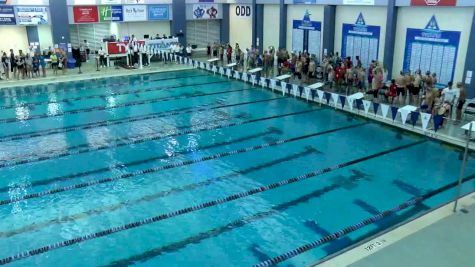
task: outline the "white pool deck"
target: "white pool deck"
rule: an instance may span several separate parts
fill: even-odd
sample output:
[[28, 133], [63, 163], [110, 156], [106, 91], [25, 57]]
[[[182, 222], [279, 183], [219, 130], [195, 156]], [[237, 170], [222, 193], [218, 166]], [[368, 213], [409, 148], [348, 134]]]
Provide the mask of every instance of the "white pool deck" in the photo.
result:
[[[467, 209], [469, 213], [458, 212], [453, 214], [452, 210], [453, 204], [448, 204], [375, 238], [332, 256], [315, 263], [316, 266], [331, 267], [349, 266], [356, 267], [379, 266], [471, 266], [475, 249], [471, 245], [475, 239], [475, 193], [463, 197], [459, 203], [459, 209]], [[69, 70], [65, 76], [59, 71], [57, 76], [53, 75], [50, 69], [48, 73], [48, 77], [23, 80], [0, 80], [0, 89], [12, 87], [62, 82], [112, 77], [193, 69], [191, 66], [170, 62], [166, 64], [160, 63], [152, 63], [149, 67], [133, 70], [109, 68], [103, 68], [96, 72], [96, 66], [94, 62], [83, 64], [82, 74], [78, 74], [76, 70]], [[460, 128], [469, 121], [458, 124], [448, 123], [436, 133], [428, 133], [413, 127], [409, 124], [404, 125], [394, 123], [390, 120], [380, 118], [360, 111], [359, 115], [397, 127], [462, 147], [466, 144], [464, 130]], [[472, 142], [470, 148], [475, 150], [475, 142]], [[373, 244], [373, 250], [366, 249]], [[374, 246], [378, 242], [383, 245]]]

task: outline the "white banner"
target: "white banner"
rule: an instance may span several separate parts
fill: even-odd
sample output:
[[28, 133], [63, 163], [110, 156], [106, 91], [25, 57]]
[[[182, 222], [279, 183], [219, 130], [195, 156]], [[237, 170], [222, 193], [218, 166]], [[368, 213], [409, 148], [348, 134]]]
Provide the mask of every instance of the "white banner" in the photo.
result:
[[18, 25], [44, 25], [48, 24], [49, 20], [48, 15], [48, 11], [47, 7], [16, 7], [16, 21]]
[[194, 4], [193, 7], [193, 19], [216, 19], [218, 15], [218, 5], [216, 4]]
[[431, 114], [427, 113], [421, 113], [422, 127], [424, 131], [426, 131], [428, 126], [428, 124], [431, 118]]
[[103, 5], [119, 5], [123, 2], [120, 0], [100, 0], [100, 4]]
[[354, 98], [352, 97], [347, 97], [348, 104], [351, 111], [353, 110], [353, 108]]
[[270, 79], [270, 83], [272, 90], [274, 90], [276, 86], [276, 80], [272, 79]]
[[297, 97], [298, 92], [299, 90], [299, 86], [294, 84], [292, 86], [292, 92], [295, 98], [296, 97]]
[[284, 96], [285, 96], [287, 85], [287, 83], [282, 81], [281, 82], [281, 89]]
[[234, 77], [235, 79], [239, 79], [239, 72], [238, 71], [234, 71]]
[[245, 82], [249, 81], [248, 80], [248, 76], [247, 73], [243, 72], [245, 73], [242, 73], [242, 75], [241, 79]]
[[145, 4], [145, 0], [124, 0], [125, 4]]
[[233, 11], [235, 16], [239, 18], [246, 19], [251, 19], [252, 17], [252, 6], [250, 5], [236, 5]]
[[251, 74], [251, 80], [253, 87], [255, 85], [256, 81], [256, 75], [255, 74]]
[[323, 100], [324, 92], [321, 90], [317, 90], [317, 92], [320, 103], [324, 101]]
[[215, 66], [212, 67], [213, 74], [216, 74], [217, 71], [217, 67]]
[[219, 67], [219, 73], [222, 75], [220, 76], [224, 75], [225, 72], [223, 67]]
[[123, 20], [124, 22], [131, 21], [147, 21], [147, 9], [146, 5], [124, 5], [123, 8]]
[[399, 110], [401, 114], [401, 119], [403, 124], [405, 124], [408, 116], [410, 112], [409, 110], [405, 109], [399, 109]]
[[226, 69], [226, 74], [228, 78], [229, 79], [230, 79], [232, 74], [231, 69], [227, 68], [229, 69]]
[[373, 5], [375, 4], [375, 0], [343, 0], [343, 5]]
[[304, 87], [304, 89], [307, 102], [308, 101], [310, 96], [310, 91], [311, 89], [307, 87]]
[[385, 104], [381, 104], [380, 107], [381, 105], [381, 109], [383, 118], [386, 118], [389, 110], [389, 105]]
[[372, 102], [367, 100], [361, 100], [363, 101], [364, 111], [365, 109], [365, 113], [366, 115], [369, 111], [369, 107], [370, 108]]
[[335, 93], [331, 93], [332, 99], [335, 106], [336, 107], [337, 107], [338, 99], [338, 97], [339, 95]]

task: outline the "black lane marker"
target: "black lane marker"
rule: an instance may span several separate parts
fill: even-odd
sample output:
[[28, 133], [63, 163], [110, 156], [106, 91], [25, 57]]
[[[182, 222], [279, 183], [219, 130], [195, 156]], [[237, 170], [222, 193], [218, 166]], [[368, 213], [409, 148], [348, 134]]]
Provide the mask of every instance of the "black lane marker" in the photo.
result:
[[[69, 246], [105, 236], [157, 222], [204, 209], [243, 198], [260, 193], [305, 180], [364, 161], [413, 146], [427, 142], [427, 139], [397, 147], [343, 163], [339, 164], [295, 177], [252, 189], [247, 191], [238, 193], [214, 200], [191, 206], [181, 209], [151, 217], [134, 222], [114, 227], [101, 231], [59, 242], [38, 248], [22, 252], [17, 254], [0, 260], [0, 264], [5, 264], [22, 259], [41, 254], [60, 248]], [[253, 148], [236, 150], [236, 152], [243, 150], [245, 151]], [[284, 140], [276, 142], [278, 143]]]
[[[72, 174], [36, 181], [29, 183], [31, 187], [46, 185], [53, 183], [62, 181], [66, 181], [103, 172], [126, 168], [138, 165], [166, 159], [174, 158], [183, 155], [185, 155], [208, 149], [232, 144], [245, 141], [262, 136], [263, 133], [254, 134], [231, 140], [218, 143], [214, 143], [210, 145], [198, 147], [196, 150], [188, 150], [180, 151], [171, 156], [166, 154], [158, 156], [130, 162], [126, 163], [120, 163], [108, 167], [96, 169], [88, 171]], [[272, 133], [281, 134], [280, 130], [274, 127], [270, 127], [267, 133]], [[7, 187], [0, 188], [0, 192], [7, 192], [11, 189], [7, 186]]]
[[31, 199], [63, 192], [111, 182], [123, 179], [128, 179], [137, 176], [144, 175], [161, 171], [198, 163], [221, 158], [224, 157], [245, 153], [283, 144], [321, 135], [357, 127], [367, 124], [365, 123], [360, 123], [330, 130], [310, 134], [302, 136], [265, 143], [258, 145], [224, 152], [191, 160], [187, 160], [174, 163], [127, 173], [117, 176], [97, 180], [93, 180], [86, 182], [34, 193], [14, 198], [6, 199], [0, 201], [0, 205], [4, 205], [24, 200]]
[[[6, 232], [0, 232], [0, 238], [7, 238], [15, 235], [22, 234], [33, 231], [56, 224], [60, 224], [83, 219], [95, 215], [99, 215], [106, 212], [110, 212], [130, 206], [139, 204], [139, 203], [152, 201], [168, 195], [191, 190], [211, 184], [215, 182], [233, 178], [266, 168], [315, 153], [322, 153], [311, 147], [309, 147], [299, 153], [284, 157], [258, 165], [226, 175], [206, 180], [200, 182], [172, 188], [149, 195], [144, 196], [138, 199], [132, 200], [129, 199], [113, 205], [105, 206], [96, 209], [78, 213], [40, 223], [39, 222]], [[259, 137], [269, 134], [265, 132], [259, 135]]]
[[[151, 259], [166, 253], [173, 253], [191, 244], [198, 244], [204, 240], [216, 237], [224, 233], [229, 232], [246, 225], [278, 214], [288, 209], [307, 202], [313, 199], [322, 197], [322, 196], [343, 187], [341, 184], [332, 184], [322, 188], [301, 196], [295, 199], [277, 205], [266, 211], [260, 212], [241, 218], [222, 226], [191, 236], [179, 241], [163, 246], [151, 249], [143, 253], [136, 255], [134, 255], [124, 259], [114, 261], [106, 266], [110, 267], [113, 266], [128, 266], [138, 262], [144, 262]], [[354, 183], [360, 182], [362, 180], [357, 177], [346, 178], [345, 182]]]
[[[25, 86], [25, 91], [24, 93], [20, 91], [21, 86], [12, 87], [12, 89], [16, 91], [16, 95], [1, 96], [0, 99], [5, 99], [21, 97], [27, 96], [30, 97], [52, 92], [57, 93], [62, 92], [60, 93], [65, 93], [76, 92], [90, 89], [89, 87], [83, 86], [79, 88], [60, 88], [62, 89], [56, 88], [55, 90], [49, 91], [46, 89], [43, 91], [35, 90], [35, 92], [31, 92], [31, 86]], [[106, 87], [112, 87], [125, 85], [129, 85], [133, 86], [138, 84], [134, 82], [130, 85], [130, 81], [128, 82], [109, 84], [101, 84], [101, 88]], [[146, 82], [151, 82], [172, 79], [179, 79], [184, 77], [168, 77], [170, 78], [159, 79], [155, 79], [144, 81], [139, 81], [138, 85], [144, 84]], [[72, 83], [76, 82], [75, 80], [70, 82], [60, 82], [55, 84]], [[104, 79], [106, 78], [100, 78], [98, 79], [87, 80], [90, 81], [94, 81]], [[201, 76], [207, 76], [207, 74]], [[116, 76], [112, 78], [117, 78]], [[4, 89], [7, 90], [9, 89]]]
[[[214, 126], [184, 130], [173, 133], [167, 133], [167, 131], [159, 131], [152, 134], [145, 134], [111, 140], [108, 141], [106, 145], [96, 146], [91, 147], [89, 144], [84, 144], [69, 148], [72, 149], [78, 149], [73, 151], [65, 150], [56, 150], [46, 151], [45, 154], [39, 155], [22, 155], [18, 157], [23, 158], [27, 156], [31, 156], [31, 158], [4, 162], [0, 164], [0, 168], [9, 167], [43, 161], [65, 157], [69, 156], [115, 148], [132, 145], [133, 144], [139, 144], [150, 141], [156, 141], [164, 138], [175, 137], [193, 133], [197, 133], [243, 125], [267, 120], [290, 116], [303, 114], [318, 111], [314, 109], [310, 110], [296, 112], [249, 120], [245, 121], [222, 124]], [[182, 128], [197, 127], [195, 126], [186, 126]], [[114, 142], [111, 144], [108, 142]], [[56, 152], [58, 154], [52, 154]]]
[[[0, 110], [9, 109], [20, 107], [26, 107], [31, 108], [35, 106], [38, 106], [46, 104], [52, 104], [65, 103], [69, 105], [73, 105], [70, 101], [77, 101], [89, 99], [101, 98], [109, 96], [118, 96], [122, 95], [135, 94], [147, 92], [160, 91], [164, 91], [170, 89], [183, 87], [189, 85], [179, 84], [171, 86], [159, 87], [147, 88], [143, 89], [122, 91], [116, 92], [112, 92], [108, 94], [101, 94], [78, 97], [68, 98], [61, 99], [57, 101], [52, 101], [30, 102], [25, 102], [17, 104], [11, 105], [0, 106]], [[204, 75], [193, 75], [195, 76], [183, 77], [181, 78], [191, 78], [201, 76], [206, 76]], [[194, 86], [197, 84], [190, 84], [190, 86]], [[164, 80], [169, 80], [168, 78]]]
[[[273, 266], [321, 245], [345, 236], [350, 233], [360, 229], [366, 226], [377, 222], [409, 207], [417, 205], [425, 200], [450, 189], [454, 187], [458, 184], [458, 180], [438, 189], [416, 197], [414, 197], [399, 205], [391, 209], [381, 212], [358, 223], [347, 227], [312, 242], [306, 244], [280, 255], [261, 262], [257, 264], [253, 265], [253, 267], [266, 267]], [[474, 179], [475, 175], [471, 175], [463, 179], [463, 183], [470, 180]]]
[[[31, 120], [44, 118], [57, 117], [71, 114], [75, 114], [88, 112], [114, 109], [124, 107], [163, 102], [174, 100], [178, 100], [197, 97], [235, 92], [253, 90], [251, 87], [247, 89], [243, 89], [223, 91], [220, 92], [191, 94], [184, 94], [176, 96], [156, 98], [141, 101], [129, 102], [116, 105], [110, 107], [104, 106], [97, 106], [89, 108], [81, 109], [66, 111], [50, 115], [46, 114], [33, 115], [23, 119], [12, 118], [0, 119], [0, 123], [9, 123], [26, 121]], [[228, 81], [219, 81], [217, 82], [210, 82], [206, 83], [183, 86], [183, 87], [212, 84], [223, 83]]]
[[18, 134], [15, 134], [0, 136], [0, 143], [3, 142], [21, 140], [36, 137], [41, 137], [55, 134], [94, 128], [121, 124], [165, 117], [178, 115], [212, 110], [243, 105], [272, 101], [282, 99], [287, 97], [277, 97], [268, 99], [253, 101], [243, 102], [232, 104], [214, 106], [207, 108], [210, 104], [201, 105], [194, 107], [190, 107], [167, 111], [153, 113], [110, 120], [106, 120], [77, 125], [43, 130]]

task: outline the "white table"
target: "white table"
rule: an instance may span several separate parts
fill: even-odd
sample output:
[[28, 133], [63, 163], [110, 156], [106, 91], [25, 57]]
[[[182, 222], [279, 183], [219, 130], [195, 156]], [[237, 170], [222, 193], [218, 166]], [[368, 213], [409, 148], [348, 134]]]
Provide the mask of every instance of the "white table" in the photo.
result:
[[262, 68], [255, 68], [248, 71], [249, 74], [253, 74], [259, 72], [263, 70]]
[[208, 60], [207, 61], [207, 62], [212, 63], [214, 63], [220, 60], [219, 58], [213, 58]]
[[475, 121], [471, 121], [473, 122], [470, 122], [461, 127], [463, 130], [468, 130], [466, 131], [470, 130], [470, 124], [472, 124], [472, 131], [474, 131], [475, 133]]
[[411, 112], [413, 112], [417, 110], [417, 107], [415, 106], [409, 105], [407, 105], [398, 109], [398, 112], [401, 112], [402, 110], [406, 110], [410, 113]]
[[355, 99], [362, 99], [364, 98], [364, 94], [360, 92], [353, 94], [348, 96], [348, 98]]
[[314, 84], [307, 86], [307, 87], [311, 89], [318, 89], [324, 86], [324, 83], [320, 82]]
[[291, 75], [287, 74], [283, 75], [281, 75], [274, 78], [277, 80], [282, 81], [288, 79], [292, 78], [291, 77]]

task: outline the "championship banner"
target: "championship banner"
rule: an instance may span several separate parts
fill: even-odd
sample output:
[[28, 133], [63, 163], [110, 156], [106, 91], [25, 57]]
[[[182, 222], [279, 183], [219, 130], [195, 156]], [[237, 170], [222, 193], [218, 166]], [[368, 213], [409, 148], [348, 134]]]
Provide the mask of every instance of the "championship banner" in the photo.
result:
[[193, 19], [217, 19], [218, 13], [218, 5], [216, 4], [194, 4], [193, 7]]
[[49, 20], [48, 15], [48, 11], [47, 7], [16, 7], [16, 20], [18, 25], [44, 25], [48, 24]]
[[73, 8], [73, 19], [75, 23], [92, 23], [99, 22], [99, 18], [98, 11], [96, 6], [76, 6], [74, 7]]
[[16, 25], [16, 20], [13, 6], [0, 6], [0, 25]]

